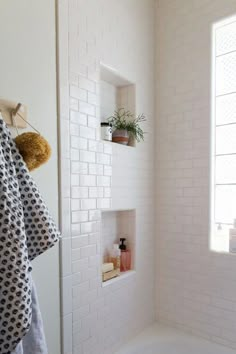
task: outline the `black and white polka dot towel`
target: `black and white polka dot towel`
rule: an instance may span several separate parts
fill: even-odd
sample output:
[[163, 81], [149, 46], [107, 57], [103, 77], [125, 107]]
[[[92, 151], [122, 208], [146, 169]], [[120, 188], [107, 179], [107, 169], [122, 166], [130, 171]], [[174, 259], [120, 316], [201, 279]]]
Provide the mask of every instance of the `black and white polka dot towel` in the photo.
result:
[[27, 168], [12, 139], [10, 132], [2, 118], [0, 112], [0, 354], [10, 354], [28, 331], [31, 323], [31, 291], [30, 278], [31, 266], [30, 261], [53, 246], [59, 240], [59, 232], [47, 209], [36, 185], [29, 173]]

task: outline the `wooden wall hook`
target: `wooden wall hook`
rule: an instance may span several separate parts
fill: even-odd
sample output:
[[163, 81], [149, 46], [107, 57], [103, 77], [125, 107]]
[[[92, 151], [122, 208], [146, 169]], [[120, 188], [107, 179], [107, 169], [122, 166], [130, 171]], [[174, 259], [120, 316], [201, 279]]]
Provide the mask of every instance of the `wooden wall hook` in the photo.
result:
[[0, 111], [4, 120], [8, 126], [14, 126], [12, 119], [12, 114], [16, 115], [15, 116], [15, 121], [18, 128], [26, 128], [27, 126], [27, 122], [25, 122], [18, 114], [17, 116], [18, 111], [22, 117], [27, 121], [27, 107], [24, 105], [20, 103], [3, 99], [0, 98]]
[[21, 103], [18, 103], [16, 107], [13, 111], [12, 113], [15, 115], [17, 115], [19, 111], [20, 113], [22, 105]]

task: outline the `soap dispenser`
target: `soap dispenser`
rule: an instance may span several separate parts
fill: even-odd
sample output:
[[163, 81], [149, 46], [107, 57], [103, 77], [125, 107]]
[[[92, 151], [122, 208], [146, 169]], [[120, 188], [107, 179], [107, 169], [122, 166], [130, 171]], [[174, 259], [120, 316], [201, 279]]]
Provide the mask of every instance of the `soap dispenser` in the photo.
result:
[[119, 247], [121, 251], [124, 250], [126, 250], [126, 245], [125, 244], [126, 238], [120, 238], [120, 246]]
[[126, 239], [127, 238], [120, 238], [120, 245], [119, 247], [121, 251], [121, 259], [120, 268], [121, 272], [129, 271], [131, 268], [131, 254], [130, 250], [127, 250], [127, 247], [125, 243]]
[[234, 219], [233, 226], [234, 227], [229, 230], [229, 251], [232, 253], [236, 253], [236, 219]]

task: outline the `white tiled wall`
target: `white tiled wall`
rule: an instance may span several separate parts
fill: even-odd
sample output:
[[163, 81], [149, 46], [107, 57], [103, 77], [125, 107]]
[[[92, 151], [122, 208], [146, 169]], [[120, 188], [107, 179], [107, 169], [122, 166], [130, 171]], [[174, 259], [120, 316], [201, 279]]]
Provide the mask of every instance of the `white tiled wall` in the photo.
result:
[[117, 91], [116, 86], [112, 84], [105, 81], [100, 81], [100, 98], [101, 104], [100, 102], [101, 116], [101, 121], [106, 121], [108, 117], [110, 117], [118, 107], [117, 106]]
[[125, 108], [123, 109], [128, 110], [132, 113], [135, 114], [135, 104], [136, 106], [135, 97], [135, 85], [131, 85], [133, 84], [118, 88], [117, 96], [118, 106], [120, 108]]
[[[114, 115], [114, 112], [120, 109], [123, 109], [130, 112], [134, 115], [136, 114], [136, 84], [131, 84], [128, 80], [118, 76], [117, 73], [110, 70], [103, 65], [101, 65], [101, 74], [99, 87], [100, 89], [100, 116], [102, 122], [107, 121], [108, 118]], [[131, 146], [135, 146], [135, 141], [130, 137], [128, 145]], [[130, 116], [128, 120], [132, 119]], [[109, 81], [104, 80], [106, 79], [109, 80]]]
[[210, 127], [211, 49], [211, 25], [222, 18], [236, 14], [236, 0], [159, 0], [157, 4], [157, 17], [158, 35], [157, 39], [158, 67], [158, 80], [157, 84], [158, 100], [157, 144], [158, 209], [157, 211], [158, 223], [157, 271], [158, 275], [157, 291], [158, 295], [157, 308], [160, 319], [213, 340], [236, 348], [236, 258], [231, 255], [216, 254], [209, 251], [209, 209]]
[[117, 214], [116, 210], [111, 212], [103, 212], [102, 215], [102, 224], [101, 228], [102, 242], [102, 257], [107, 258], [110, 254], [111, 249], [113, 244], [118, 243], [119, 243], [119, 236], [117, 233]]
[[[61, 251], [62, 267], [62, 291], [63, 354], [111, 354], [126, 339], [139, 331], [154, 320], [154, 214], [154, 180], [153, 169], [154, 147], [153, 139], [154, 121], [154, 0], [59, 0], [59, 35], [60, 107], [61, 163], [61, 214], [63, 239]], [[120, 74], [136, 84], [136, 112], [145, 113], [148, 119], [143, 127], [148, 133], [144, 142], [135, 148], [100, 142], [100, 98], [99, 91], [100, 61], [116, 69]], [[137, 243], [136, 248], [136, 274], [102, 289], [100, 269], [101, 257], [101, 210], [111, 207], [117, 209], [136, 208]]]

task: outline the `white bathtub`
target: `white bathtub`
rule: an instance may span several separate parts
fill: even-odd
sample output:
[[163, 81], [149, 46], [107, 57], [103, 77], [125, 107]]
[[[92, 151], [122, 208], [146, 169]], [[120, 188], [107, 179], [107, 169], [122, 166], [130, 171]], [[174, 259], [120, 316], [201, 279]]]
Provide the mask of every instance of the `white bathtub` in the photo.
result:
[[155, 324], [136, 337], [130, 341], [115, 354], [235, 354], [236, 350], [231, 349], [208, 341], [185, 333], [175, 329], [161, 325]]

